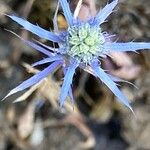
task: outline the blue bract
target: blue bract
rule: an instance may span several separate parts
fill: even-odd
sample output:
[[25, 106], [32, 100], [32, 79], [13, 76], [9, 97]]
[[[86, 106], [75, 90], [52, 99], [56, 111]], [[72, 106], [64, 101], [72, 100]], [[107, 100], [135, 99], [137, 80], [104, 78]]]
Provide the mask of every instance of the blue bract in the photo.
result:
[[[140, 42], [131, 42], [123, 43], [113, 42], [109, 39], [111, 35], [103, 34], [107, 32], [102, 32], [100, 25], [105, 22], [106, 19], [113, 11], [119, 0], [115, 0], [109, 4], [106, 5], [103, 9], [99, 11], [95, 17], [90, 19], [87, 21], [82, 21], [78, 18], [74, 18], [69, 7], [67, 0], [59, 0], [64, 13], [64, 15], [68, 24], [68, 29], [65, 31], [57, 33], [50, 32], [38, 26], [34, 25], [23, 19], [12, 15], [8, 15], [9, 19], [10, 18], [22, 26], [27, 30], [40, 37], [48, 40], [54, 42], [58, 43], [59, 48], [53, 48], [43, 44], [37, 44], [32, 41], [28, 41], [21, 38], [26, 44], [37, 50], [41, 52], [48, 57], [33, 64], [33, 66], [42, 65], [40, 64], [50, 63], [50, 65], [46, 68], [30, 78], [22, 83], [18, 86], [9, 92], [5, 98], [15, 93], [23, 90], [30, 87], [43, 79], [47, 76], [59, 66], [62, 66], [64, 73], [64, 81], [62, 86], [60, 95], [59, 99], [60, 101], [60, 105], [63, 106], [65, 100], [68, 95], [72, 98], [72, 92], [71, 87], [72, 81], [76, 68], [79, 67], [89, 72], [100, 79], [115, 95], [121, 103], [125, 105], [133, 111], [125, 95], [120, 91], [116, 85], [115, 81], [121, 81], [121, 79], [116, 78], [106, 73], [101, 67], [99, 58], [106, 56], [111, 52], [121, 52], [132, 51], [134, 52], [138, 50], [145, 49], [150, 49], [150, 43]], [[90, 70], [86, 69], [90, 67]], [[46, 50], [49, 49], [50, 51]]]

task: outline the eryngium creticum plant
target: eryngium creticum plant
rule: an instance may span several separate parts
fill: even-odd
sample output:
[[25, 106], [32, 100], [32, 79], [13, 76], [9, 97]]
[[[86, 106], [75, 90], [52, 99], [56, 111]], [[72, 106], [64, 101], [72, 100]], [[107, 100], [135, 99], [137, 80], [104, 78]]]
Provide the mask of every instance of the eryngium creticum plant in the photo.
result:
[[46, 68], [25, 81], [15, 88], [8, 93], [5, 98], [15, 93], [23, 90], [30, 87], [38, 82], [47, 76], [59, 66], [62, 66], [64, 73], [64, 80], [61, 89], [59, 100], [62, 107], [67, 96], [69, 96], [73, 99], [71, 86], [73, 78], [75, 71], [78, 67], [92, 74], [99, 79], [114, 93], [118, 100], [129, 108], [133, 111], [131, 106], [128, 100], [124, 94], [120, 91], [115, 82], [122, 80], [107, 73], [101, 68], [101, 58], [106, 57], [111, 52], [125, 52], [130, 51], [135, 52], [142, 49], [150, 49], [150, 43], [140, 42], [126, 42], [128, 43], [120, 42], [111, 42], [111, 35], [107, 34], [102, 30], [101, 26], [105, 21], [108, 16], [112, 13], [118, 2], [118, 0], [115, 0], [108, 4], [101, 10], [97, 14], [95, 17], [88, 19], [90, 20], [84, 21], [80, 20], [76, 14], [73, 15], [68, 4], [67, 0], [58, 0], [63, 10], [66, 20], [68, 24], [68, 29], [63, 31], [55, 32], [51, 32], [44, 29], [38, 26], [34, 25], [23, 19], [19, 17], [12, 15], [6, 15], [10, 18], [19, 24], [27, 30], [31, 32], [39, 37], [59, 44], [59, 48], [53, 48], [43, 44], [42, 43], [38, 44], [32, 41], [28, 41], [21, 38], [26, 44], [46, 55], [47, 57], [33, 64], [34, 67], [38, 65], [44, 64], [46, 63], [50, 65]]

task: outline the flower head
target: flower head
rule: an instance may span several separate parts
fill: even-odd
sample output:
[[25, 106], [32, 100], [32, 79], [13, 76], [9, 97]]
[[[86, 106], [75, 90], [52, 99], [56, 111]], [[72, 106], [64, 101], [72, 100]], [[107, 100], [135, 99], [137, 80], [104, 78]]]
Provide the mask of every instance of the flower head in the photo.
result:
[[69, 28], [68, 30], [68, 34], [66, 37], [66, 41], [64, 46], [66, 47], [66, 54], [70, 56], [75, 58], [81, 62], [88, 64], [90, 64], [91, 61], [96, 58], [102, 54], [103, 54], [103, 49], [104, 51], [103, 44], [105, 43], [105, 39], [103, 33], [102, 35], [101, 29], [95, 26], [92, 26], [88, 23], [84, 23], [80, 25], [74, 25], [74, 26]]
[[[72, 98], [72, 94], [71, 85], [72, 81], [76, 68], [79, 67], [89, 72], [100, 79], [115, 95], [121, 103], [122, 103], [132, 110], [132, 108], [129, 103], [125, 95], [120, 91], [115, 82], [116, 81], [121, 81], [121, 79], [116, 78], [110, 75], [103, 70], [100, 65], [100, 57], [108, 56], [110, 52], [119, 52], [132, 51], [134, 52], [141, 49], [150, 49], [150, 43], [140, 42], [129, 42], [125, 43], [119, 42], [112, 42], [110, 39], [110, 35], [105, 34], [101, 28], [101, 24], [105, 22], [106, 19], [113, 11], [119, 0], [115, 0], [108, 4], [101, 10], [97, 14], [94, 18], [90, 18], [89, 20], [85, 21], [81, 21], [78, 17], [74, 17], [69, 7], [67, 0], [59, 0], [64, 13], [64, 15], [68, 24], [68, 29], [62, 32], [56, 33], [50, 32], [38, 26], [34, 25], [23, 19], [12, 15], [8, 15], [9, 19], [10, 18], [22, 26], [27, 30], [40, 37], [48, 40], [54, 42], [58, 43], [59, 47], [55, 49], [46, 45], [42, 44], [43, 43], [38, 44], [31, 41], [27, 41], [21, 38], [26, 44], [39, 51], [45, 54], [48, 57], [33, 64], [35, 66], [47, 63], [52, 63], [48, 67], [38, 73], [22, 83], [18, 86], [9, 92], [5, 98], [19, 91], [21, 91], [32, 86], [44, 78], [50, 73], [58, 66], [62, 66], [65, 75], [63, 84], [61, 89], [60, 98], [60, 105], [63, 105], [65, 100], [68, 95]], [[86, 68], [90, 68], [89, 70]], [[49, 49], [50, 51], [46, 50]]]

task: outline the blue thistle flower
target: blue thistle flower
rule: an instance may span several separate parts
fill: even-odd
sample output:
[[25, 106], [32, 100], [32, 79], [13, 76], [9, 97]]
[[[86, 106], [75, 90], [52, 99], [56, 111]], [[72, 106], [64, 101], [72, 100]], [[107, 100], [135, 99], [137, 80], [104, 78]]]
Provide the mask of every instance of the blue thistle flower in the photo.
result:
[[[103, 33], [100, 25], [105, 22], [106, 18], [112, 13], [118, 2], [118, 0], [115, 0], [108, 4], [101, 10], [97, 14], [94, 18], [90, 19], [87, 21], [82, 21], [78, 18], [74, 18], [69, 7], [67, 0], [59, 0], [64, 13], [64, 15], [68, 24], [68, 29], [62, 32], [56, 33], [50, 32], [38, 26], [34, 25], [23, 19], [13, 15], [6, 15], [10, 18], [19, 24], [27, 30], [38, 36], [38, 37], [46, 39], [50, 41], [58, 43], [59, 48], [53, 48], [45, 45], [41, 43], [39, 44], [32, 42], [34, 41], [29, 41], [25, 40], [20, 37], [26, 44], [37, 50], [41, 52], [48, 57], [33, 64], [35, 66], [47, 63], [52, 63], [48, 67], [38, 73], [25, 81], [15, 88], [8, 93], [5, 98], [15, 93], [23, 90], [30, 87], [38, 82], [44, 78], [50, 73], [58, 66], [62, 66], [64, 73], [64, 82], [63, 82], [59, 99], [60, 99], [60, 105], [63, 106], [65, 100], [68, 95], [73, 98], [72, 93], [71, 87], [72, 81], [75, 71], [77, 67], [81, 68], [89, 72], [100, 79], [104, 83], [105, 83], [108, 88], [113, 92], [120, 102], [127, 106], [132, 111], [133, 111], [125, 95], [120, 91], [115, 82], [116, 81], [124, 81], [120, 79], [112, 76], [107, 73], [101, 68], [101, 64], [99, 58], [103, 57], [107, 55], [111, 52], [122, 52], [131, 51], [135, 52], [142, 49], [150, 49], [150, 43], [140, 42], [126, 42], [128, 43], [113, 42], [108, 38], [111, 37]], [[50, 51], [46, 50], [49, 49]]]

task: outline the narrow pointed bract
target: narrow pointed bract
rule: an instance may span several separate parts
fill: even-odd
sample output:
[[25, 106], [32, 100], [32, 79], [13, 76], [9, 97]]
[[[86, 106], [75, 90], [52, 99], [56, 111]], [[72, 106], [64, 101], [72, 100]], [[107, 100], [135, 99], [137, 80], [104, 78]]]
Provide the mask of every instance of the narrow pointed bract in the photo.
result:
[[33, 67], [44, 64], [49, 63], [54, 61], [58, 61], [63, 60], [63, 57], [58, 55], [50, 57], [47, 58], [43, 58], [45, 59], [39, 61], [32, 64]]
[[133, 51], [134, 52], [138, 50], [146, 49], [150, 49], [150, 43], [142, 42], [132, 42], [122, 43], [118, 42], [120, 43], [116, 42], [118, 43], [107, 43], [104, 45], [105, 49], [106, 49], [113, 52], [113, 51], [118, 52], [122, 52]]
[[16, 22], [20, 25], [22, 26], [27, 30], [40, 37], [54, 42], [59, 42], [63, 41], [58, 37], [60, 36], [55, 35], [55, 34], [44, 29], [38, 26], [32, 24], [24, 19], [18, 17], [13, 15], [7, 15], [7, 16]]
[[30, 87], [35, 84], [37, 83], [49, 75], [49, 73], [50, 73], [59, 65], [60, 65], [61, 62], [59, 61], [57, 61], [55, 62], [46, 68], [42, 71], [41, 71], [30, 78], [26, 80], [15, 88], [8, 93], [5, 98], [6, 98], [11, 95], [23, 90]]
[[53, 53], [52, 53], [39, 45], [38, 45], [35, 43], [34, 42], [25, 40], [24, 42], [29, 46], [44, 54], [50, 57], [54, 56], [53, 55]]
[[95, 23], [99, 25], [100, 25], [105, 22], [106, 18], [113, 12], [113, 10], [116, 6], [118, 2], [118, 0], [114, 0], [109, 4], [108, 4], [101, 10], [99, 12], [96, 16], [95, 19]]
[[75, 70], [78, 66], [78, 62], [76, 61], [74, 61], [68, 68], [65, 75], [63, 83], [61, 90], [60, 97], [60, 106], [63, 106], [65, 100], [67, 96], [72, 82], [73, 76], [75, 72]]
[[118, 88], [116, 85], [111, 79], [104, 71], [104, 70], [99, 67], [97, 63], [92, 63], [91, 66], [101, 81], [105, 83], [109, 89], [113, 92], [120, 102], [127, 106], [129, 108], [133, 111], [132, 108], [129, 103], [128, 100], [124, 95]]
[[[29, 41], [24, 39], [12, 31], [8, 30], [5, 30], [11, 33], [23, 41], [25, 44], [34, 49], [50, 57], [53, 56], [53, 53], [52, 53], [44, 48], [42, 46], [38, 45], [32, 41]], [[54, 48], [51, 49], [52, 51], [53, 49]], [[50, 49], [50, 47], [48, 48]]]
[[107, 18], [114, 10], [119, 0], [114, 0], [109, 4], [108, 4], [101, 10], [100, 10], [96, 16], [87, 21], [81, 21], [77, 15], [82, 1], [79, 1], [79, 4], [77, 8], [77, 12], [73, 15], [69, 7], [67, 0], [58, 0], [61, 6], [65, 17], [69, 27], [64, 31], [58, 31], [58, 27], [56, 19], [58, 8], [56, 9], [54, 22], [54, 29], [56, 33], [50, 32], [38, 26], [32, 24], [24, 19], [17, 17], [13, 15], [5, 15], [7, 16], [22, 26], [27, 30], [40, 37], [59, 44], [57, 48], [53, 48], [49, 46], [37, 41], [35, 42], [26, 40], [11, 31], [9, 31], [21, 39], [24, 43], [40, 52], [44, 54], [48, 57], [33, 64], [33, 66], [41, 65], [47, 63], [52, 63], [51, 65], [25, 81], [21, 84], [9, 92], [7, 96], [4, 99], [11, 95], [15, 93], [23, 90], [30, 87], [43, 79], [56, 68], [60, 65], [62, 66], [64, 73], [64, 81], [61, 90], [59, 100], [62, 107], [67, 96], [71, 97], [72, 101], [74, 101], [72, 92], [71, 85], [76, 68], [78, 67], [97, 77], [111, 90], [121, 103], [126, 106], [133, 112], [132, 108], [128, 100], [125, 96], [119, 89], [116, 83], [119, 82], [126, 82], [133, 85], [127, 81], [121, 79], [108, 74], [100, 67], [101, 59], [98, 58], [103, 58], [113, 52], [125, 52], [130, 51], [135, 52], [138, 50], [146, 49], [150, 49], [150, 42], [129, 42], [125, 43], [121, 42], [112, 42], [112, 35], [108, 35], [107, 32], [102, 31], [101, 24], [105, 22]]
[[69, 5], [67, 1], [68, 0], [59, 0], [63, 10], [64, 14], [65, 17], [69, 26], [73, 25], [73, 16], [69, 7]]

